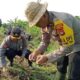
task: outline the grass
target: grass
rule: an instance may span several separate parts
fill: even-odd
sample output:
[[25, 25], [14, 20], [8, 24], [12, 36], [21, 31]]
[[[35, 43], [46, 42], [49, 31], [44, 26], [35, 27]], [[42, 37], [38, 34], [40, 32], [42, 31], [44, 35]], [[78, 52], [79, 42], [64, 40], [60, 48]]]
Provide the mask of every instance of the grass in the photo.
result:
[[12, 67], [8, 67], [8, 69], [7, 73], [3, 74], [0, 74], [0, 80], [53, 80], [55, 72], [56, 72], [56, 66], [52, 64], [49, 64], [49, 63], [45, 65], [41, 66], [42, 65], [38, 65], [34, 63], [33, 62], [34, 69], [30, 69], [27, 64], [27, 61], [25, 60], [21, 63], [19, 63], [17, 58], [16, 57], [14, 64], [14, 66]]

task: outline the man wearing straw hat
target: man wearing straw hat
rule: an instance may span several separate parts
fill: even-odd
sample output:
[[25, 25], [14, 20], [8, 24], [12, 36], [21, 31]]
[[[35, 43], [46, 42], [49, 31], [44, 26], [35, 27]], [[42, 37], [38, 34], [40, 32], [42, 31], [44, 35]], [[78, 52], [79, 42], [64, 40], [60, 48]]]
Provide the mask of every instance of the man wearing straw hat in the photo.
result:
[[[62, 61], [62, 65], [63, 67], [58, 71], [62, 74], [59, 74], [63, 77], [58, 80], [65, 80], [65, 75], [64, 75], [66, 72], [66, 67], [69, 63], [69, 73], [68, 80], [80, 80], [80, 21], [71, 15], [67, 13], [50, 11], [47, 11], [47, 3], [45, 3], [43, 4], [38, 1], [39, 2], [30, 2], [25, 12], [27, 19], [29, 23], [29, 26], [33, 26], [36, 25], [36, 26], [41, 28], [42, 34], [42, 40], [39, 46], [29, 57], [29, 58], [31, 61], [35, 61], [36, 59], [36, 63], [41, 64], [45, 63], [46, 62], [51, 62], [60, 61], [58, 60], [63, 59]], [[42, 54], [43, 54], [46, 49], [48, 46], [50, 42], [50, 39], [56, 40], [59, 43], [60, 47], [60, 48], [56, 50], [49, 54], [43, 55], [39, 55]], [[69, 62], [68, 60], [69, 58]], [[57, 80], [56, 78], [55, 80]]]

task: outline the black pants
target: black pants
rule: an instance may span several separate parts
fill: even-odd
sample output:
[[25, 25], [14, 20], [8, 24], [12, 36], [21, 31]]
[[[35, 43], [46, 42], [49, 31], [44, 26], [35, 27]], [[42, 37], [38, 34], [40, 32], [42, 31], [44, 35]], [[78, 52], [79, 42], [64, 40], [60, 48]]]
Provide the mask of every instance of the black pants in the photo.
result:
[[57, 63], [57, 67], [58, 71], [62, 74], [66, 74], [67, 72], [67, 66], [68, 68], [68, 80], [80, 80], [80, 51], [75, 53], [74, 53], [69, 56], [65, 56], [60, 59]]
[[80, 51], [78, 52], [77, 52], [69, 56], [69, 65], [68, 74], [69, 76], [68, 77], [69, 79], [67, 80], [80, 80]]
[[58, 60], [60, 61], [57, 61], [57, 68], [60, 73], [65, 74], [67, 73], [68, 59], [68, 56], [62, 56], [64, 57], [60, 57], [62, 58]]
[[[5, 51], [7, 52], [5, 54], [10, 62], [10, 66], [14, 65], [13, 64], [13, 61], [16, 55], [21, 56], [22, 56], [22, 51], [12, 50], [13, 49], [9, 49]], [[28, 61], [29, 66], [32, 66], [32, 63], [28, 58], [31, 53], [31, 52], [32, 51], [28, 50], [26, 52], [25, 58], [29, 60]]]
[[54, 80], [65, 80], [67, 71], [68, 61], [68, 57], [66, 56], [64, 56], [60, 58], [57, 62], [57, 71], [55, 75]]

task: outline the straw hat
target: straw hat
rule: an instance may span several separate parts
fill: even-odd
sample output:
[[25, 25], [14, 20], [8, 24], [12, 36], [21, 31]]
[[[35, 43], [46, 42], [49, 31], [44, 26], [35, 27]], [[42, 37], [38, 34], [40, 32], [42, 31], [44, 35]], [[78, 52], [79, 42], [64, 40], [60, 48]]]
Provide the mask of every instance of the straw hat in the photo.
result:
[[47, 8], [48, 4], [46, 2], [43, 4], [42, 4], [39, 2], [30, 2], [26, 10], [25, 9], [25, 14], [28, 20], [29, 24], [29, 26], [33, 26], [38, 22], [41, 17], [41, 15], [42, 17], [45, 12]]

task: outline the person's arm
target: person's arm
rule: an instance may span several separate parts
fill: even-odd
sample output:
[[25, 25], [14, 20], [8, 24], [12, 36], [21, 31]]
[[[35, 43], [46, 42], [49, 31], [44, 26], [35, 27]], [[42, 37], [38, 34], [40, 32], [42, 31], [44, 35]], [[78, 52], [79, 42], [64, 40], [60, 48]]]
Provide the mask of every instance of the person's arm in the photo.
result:
[[60, 47], [60, 49], [58, 49], [52, 53], [45, 55], [47, 54], [43, 55], [39, 55], [37, 58], [36, 63], [39, 64], [43, 64], [47, 62], [54, 62], [60, 59], [61, 57], [66, 55], [67, 53], [72, 52], [72, 48], [70, 47]]
[[48, 62], [54, 62], [58, 60], [63, 56], [66, 56], [66, 54], [72, 53], [73, 49], [73, 46], [67, 47], [63, 47], [61, 46], [60, 48], [51, 53], [46, 55], [48, 59]]
[[6, 37], [1, 44], [0, 47], [0, 68], [7, 66], [6, 65], [5, 52], [8, 47]]
[[45, 32], [43, 33], [42, 34], [42, 39], [39, 46], [35, 51], [36, 54], [43, 54], [46, 49], [48, 46], [50, 42], [50, 37], [51, 37], [49, 33]]
[[23, 46], [22, 46], [24, 50], [26, 48], [28, 44], [27, 41], [26, 37], [24, 36], [20, 36], [22, 37], [22, 42]]
[[0, 56], [4, 56], [4, 54], [6, 50], [8, 47], [7, 40], [8, 42], [8, 37], [6, 37], [2, 42], [0, 46]]
[[22, 56], [23, 58], [26, 54], [27, 46], [28, 44], [26, 39], [23, 35], [22, 38], [22, 42], [23, 46], [22, 51]]

